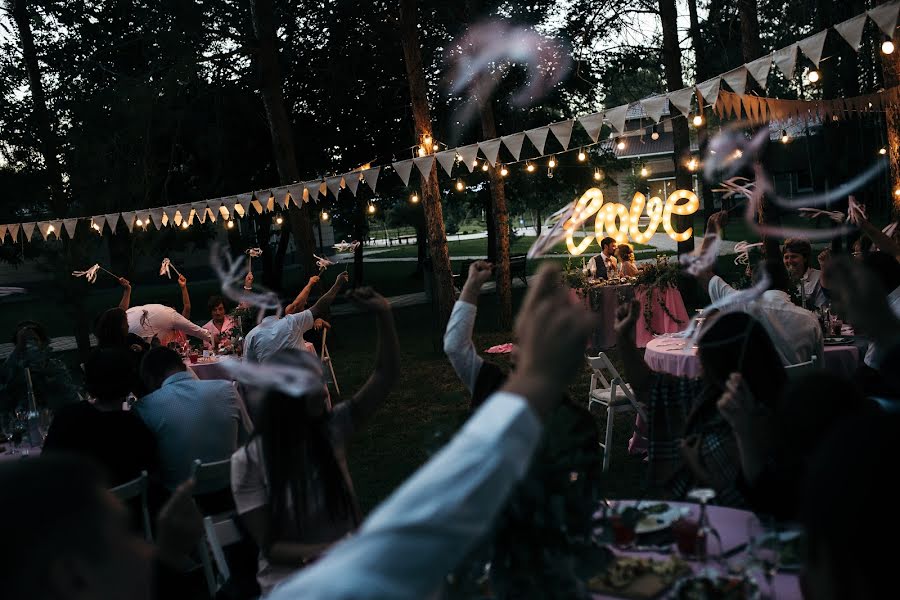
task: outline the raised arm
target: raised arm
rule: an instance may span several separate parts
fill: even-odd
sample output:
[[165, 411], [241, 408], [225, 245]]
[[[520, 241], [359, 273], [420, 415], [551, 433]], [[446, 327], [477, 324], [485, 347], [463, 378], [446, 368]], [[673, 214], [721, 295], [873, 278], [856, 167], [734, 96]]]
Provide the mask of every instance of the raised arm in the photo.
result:
[[183, 308], [181, 314], [186, 319], [190, 319], [191, 309], [191, 305], [190, 298], [187, 286], [187, 280], [183, 275], [179, 275], [178, 279], [178, 283], [181, 290]]
[[331, 289], [320, 297], [316, 303], [309, 309], [314, 318], [320, 318], [325, 314], [343, 285], [349, 280], [349, 276], [347, 272], [342, 272], [337, 277], [334, 284]]
[[900, 246], [892, 239], [866, 219], [858, 218], [858, 224], [863, 233], [871, 239], [874, 245], [883, 252], [900, 260]]
[[123, 277], [119, 277], [119, 284], [123, 286], [123, 294], [118, 307], [124, 311], [127, 311], [130, 305], [131, 285], [129, 281]]
[[455, 304], [448, 323], [444, 338], [444, 350], [456, 373], [466, 386], [470, 393], [474, 392], [475, 385], [483, 360], [478, 355], [472, 340], [472, 335], [480, 292], [483, 285], [491, 277], [493, 265], [485, 261], [476, 261], [470, 265], [467, 279], [459, 299]]
[[636, 346], [635, 327], [640, 311], [640, 303], [636, 299], [619, 305], [614, 326], [617, 339], [617, 347], [624, 364], [626, 376], [640, 401], [646, 401], [646, 394], [649, 390], [652, 371], [644, 360], [643, 356]]
[[361, 426], [383, 402], [399, 377], [400, 352], [398, 339], [390, 306], [386, 299], [369, 288], [359, 288], [348, 294], [348, 298], [357, 306], [376, 315], [377, 339], [375, 368], [367, 381], [351, 400], [351, 413], [355, 429]]
[[289, 315], [304, 310], [311, 292], [313, 288], [320, 280], [319, 276], [311, 276], [307, 284], [298, 294], [294, 300], [285, 309], [285, 314]]

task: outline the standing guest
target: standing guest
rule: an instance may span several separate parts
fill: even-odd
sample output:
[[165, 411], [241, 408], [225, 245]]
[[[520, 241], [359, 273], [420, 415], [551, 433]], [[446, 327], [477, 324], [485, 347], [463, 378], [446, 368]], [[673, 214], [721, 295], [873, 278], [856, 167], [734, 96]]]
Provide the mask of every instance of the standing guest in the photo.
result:
[[93, 351], [85, 364], [85, 386], [94, 402], [82, 401], [62, 408], [56, 412], [43, 446], [44, 453], [69, 452], [85, 456], [105, 468], [110, 485], [116, 486], [136, 478], [144, 471], [155, 474], [158, 470], [158, 455], [155, 437], [134, 412], [122, 410], [131, 388], [131, 361], [125, 349], [102, 348]]
[[328, 388], [324, 385], [321, 364], [313, 355], [293, 349], [280, 350], [269, 359], [268, 364], [294, 368], [308, 378], [307, 392], [299, 395], [286, 393], [274, 388], [268, 391], [263, 400], [253, 439], [232, 456], [232, 485], [235, 503], [242, 521], [260, 548], [258, 580], [263, 594], [267, 594], [274, 585], [315, 559], [337, 541], [357, 528], [361, 518], [346, 461], [346, 446], [351, 434], [359, 430], [385, 399], [399, 376], [399, 345], [389, 304], [383, 297], [366, 288], [359, 288], [349, 295], [350, 301], [375, 314], [378, 333], [375, 370], [366, 383], [351, 400], [340, 403], [331, 412], [327, 408]]
[[53, 356], [49, 338], [43, 326], [35, 321], [22, 321], [16, 327], [12, 340], [14, 347], [13, 351], [0, 366], [0, 411], [12, 411], [19, 407], [27, 407], [28, 391], [26, 368], [30, 373], [34, 393], [37, 404], [53, 409], [79, 401], [78, 392], [65, 365]]
[[820, 282], [821, 271], [810, 266], [811, 260], [811, 244], [805, 240], [793, 238], [785, 241], [782, 252], [783, 262], [794, 285], [794, 289], [801, 299], [801, 305], [805, 308], [811, 309], [820, 307], [827, 301]]
[[617, 242], [611, 237], [606, 237], [601, 240], [601, 253], [591, 258], [586, 267], [586, 271], [593, 277], [605, 279], [614, 276], [617, 272], [616, 260], [615, 256], [617, 249]]
[[160, 345], [165, 346], [176, 338], [178, 332], [182, 332], [189, 336], [198, 338], [211, 345], [213, 341], [212, 335], [204, 329], [185, 318], [174, 309], [160, 304], [148, 304], [129, 308], [126, 312], [128, 324], [128, 330], [147, 342], [157, 339]]
[[178, 353], [165, 347], [156, 347], [147, 353], [141, 364], [141, 377], [150, 392], [135, 405], [135, 410], [156, 438], [159, 449], [162, 483], [172, 490], [189, 477], [193, 461], [212, 462], [228, 459], [237, 447], [239, 430], [242, 420], [239, 397], [231, 382], [223, 380], [199, 380], [186, 367]]
[[320, 297], [318, 301], [310, 308], [293, 314], [287, 314], [279, 318], [273, 315], [264, 318], [261, 323], [246, 335], [244, 347], [244, 356], [247, 361], [263, 363], [278, 351], [287, 348], [306, 349], [306, 344], [303, 338], [304, 334], [316, 325], [318, 320], [329, 308], [343, 284], [348, 281], [349, 275], [345, 272], [339, 274], [332, 288]]
[[634, 277], [638, 275], [639, 271], [636, 265], [634, 252], [632, 247], [626, 243], [618, 246], [616, 254], [619, 259], [621, 272], [622, 277]]

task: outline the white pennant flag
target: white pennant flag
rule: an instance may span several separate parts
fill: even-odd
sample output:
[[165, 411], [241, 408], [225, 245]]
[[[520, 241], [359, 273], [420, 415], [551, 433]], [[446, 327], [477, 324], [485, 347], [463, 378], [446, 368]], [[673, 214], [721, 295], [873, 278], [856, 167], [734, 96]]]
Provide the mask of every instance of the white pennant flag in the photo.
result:
[[77, 227], [78, 218], [71, 218], [63, 220], [63, 226], [69, 238], [70, 239], [74, 239], [75, 231]]
[[37, 229], [41, 234], [43, 239], [46, 240], [50, 232], [50, 227], [51, 227], [50, 223], [46, 221], [42, 221], [37, 223]]
[[683, 88], [683, 89], [668, 93], [666, 96], [671, 104], [678, 109], [681, 114], [685, 116], [689, 114], [691, 109], [692, 99], [694, 92], [693, 88]]
[[838, 24], [833, 27], [853, 49], [858, 52], [861, 46], [862, 37], [867, 18], [867, 14], [861, 14]]
[[457, 148], [457, 149], [462, 161], [471, 173], [475, 168], [474, 164], [477, 159], [478, 149], [478, 145], [476, 144], [469, 145]]
[[191, 218], [192, 208], [190, 204], [182, 204], [177, 207], [178, 212], [180, 215], [180, 220], [175, 223], [180, 226], [182, 222], [187, 222], [190, 226], [191, 222]]
[[404, 184], [408, 187], [410, 174], [413, 164], [412, 159], [407, 159], [407, 160], [391, 163], [394, 169], [400, 177]]
[[326, 184], [323, 179], [323, 181], [319, 183], [319, 195], [323, 197], [323, 198], [327, 197], [328, 189]]
[[324, 179], [328, 190], [330, 190], [336, 200], [342, 187], [342, 176], [335, 176]]
[[[262, 190], [255, 192], [256, 201], [266, 210], [270, 211], [274, 210], [274, 203], [271, 199], [272, 194], [271, 190]], [[256, 207], [256, 204], [253, 205]]]
[[302, 185], [298, 183], [287, 186], [288, 193], [296, 206], [301, 207], [303, 203], [304, 190]]
[[513, 156], [517, 162], [520, 158], [522, 146], [525, 138], [524, 132], [501, 137], [503, 143]]
[[641, 104], [644, 110], [647, 114], [655, 123], [659, 122], [667, 105], [667, 100], [665, 96], [654, 96], [640, 101]]
[[413, 159], [414, 164], [416, 165], [420, 172], [424, 181], [428, 180], [435, 162], [435, 159], [433, 155], [426, 155], [426, 156]]
[[0, 245], [2, 245], [5, 241], [5, 239], [7, 231], [8, 226], [4, 224], [0, 224]]
[[209, 216], [214, 223], [217, 219], [217, 215], [221, 214], [222, 198], [218, 198], [208, 202], [208, 206]]
[[746, 64], [747, 71], [759, 85], [763, 91], [766, 89], [768, 76], [772, 63], [773, 55], [770, 54]]
[[207, 202], [194, 202], [191, 206], [193, 212], [196, 216], [201, 224], [206, 222]]
[[[745, 67], [741, 66], [724, 74], [722, 78], [734, 92], [739, 95], [743, 95], [746, 89], [747, 71]], [[712, 92], [715, 98], [709, 96], [701, 90], [701, 94], [706, 102], [711, 105], [715, 105], [716, 100], [718, 96], [718, 90], [719, 86], [717, 82], [716, 89]]]
[[56, 235], [57, 239], [61, 239], [62, 233], [62, 220], [51, 221], [52, 232]]
[[548, 127], [554, 135], [564, 150], [568, 149], [574, 124], [574, 120], [570, 120], [552, 124]]
[[613, 108], [606, 111], [606, 117], [615, 131], [619, 133], [625, 133], [625, 125], [627, 113], [629, 105], [624, 105]]
[[266, 209], [258, 199], [255, 199], [251, 201], [251, 206], [256, 210], [257, 214], [262, 214], [264, 213]]
[[363, 176], [368, 186], [369, 186], [373, 193], [376, 191], [376, 187], [381, 168], [380, 166], [378, 167], [374, 167], [363, 171]]
[[454, 150], [445, 150], [435, 154], [435, 158], [448, 175], [448, 176], [452, 176], [452, 169], [456, 160], [457, 152]]
[[814, 35], [799, 42], [798, 47], [814, 64], [818, 69], [827, 35], [827, 30], [824, 30]]
[[125, 225], [128, 229], [130, 234], [132, 232], [135, 220], [135, 211], [130, 211], [121, 213], [121, 218]]
[[496, 166], [500, 148], [501, 142], [500, 138], [478, 142], [478, 146], [488, 161], [491, 166]]
[[597, 142], [603, 123], [605, 113], [599, 112], [579, 117], [578, 120], [593, 142]]
[[797, 44], [792, 44], [791, 46], [779, 50], [774, 53], [774, 64], [784, 75], [788, 80], [792, 79], [797, 59]]
[[14, 243], [18, 241], [18, 236], [20, 229], [20, 224], [8, 224], [8, 231], [12, 240]]
[[[715, 105], [720, 90], [721, 78], [716, 77], [696, 85], [696, 89], [698, 96], [698, 106], [701, 102], [700, 98], [702, 98], [702, 106], [709, 105]], [[746, 79], [746, 74], [742, 67], [743, 78]]]
[[237, 203], [242, 207], [244, 215], [249, 215], [249, 211], [252, 203], [253, 195], [252, 193], [244, 193], [237, 196]]
[[540, 128], [532, 129], [525, 132], [525, 134], [537, 150], [539, 154], [543, 155], [547, 137], [550, 131], [549, 127], [542, 127]]
[[22, 230], [24, 234], [25, 241], [31, 241], [34, 230], [36, 225], [33, 221], [29, 223], [22, 223]]
[[157, 229], [161, 230], [163, 226], [162, 220], [163, 214], [163, 208], [155, 208], [149, 210], [149, 214], [152, 221]]
[[343, 177], [345, 184], [347, 188], [351, 192], [353, 196], [356, 196], [357, 190], [360, 180], [360, 172], [352, 172], [344, 175]]
[[[92, 228], [96, 231], [102, 236], [105, 228], [106, 220], [105, 216], [100, 215], [92, 217], [92, 220]], [[96, 228], [93, 227], [95, 224]]]
[[106, 223], [109, 227], [111, 231], [114, 235], [116, 232], [120, 215], [119, 213], [114, 213], [105, 215]]
[[320, 181], [313, 181], [304, 183], [304, 188], [307, 194], [306, 202], [310, 202], [308, 201], [318, 202], [319, 190], [321, 183]]
[[271, 191], [274, 199], [274, 203], [279, 206], [283, 208], [287, 208], [288, 202], [288, 189], [285, 185], [280, 187], [274, 188]]
[[868, 11], [868, 15], [888, 37], [893, 38], [898, 18], [898, 10], [900, 10], [900, 3], [896, 2], [891, 2], [880, 5]]
[[222, 207], [220, 209], [220, 213], [224, 218], [229, 219], [233, 219], [235, 216], [235, 211], [236, 197], [232, 196], [223, 199], [222, 203]]

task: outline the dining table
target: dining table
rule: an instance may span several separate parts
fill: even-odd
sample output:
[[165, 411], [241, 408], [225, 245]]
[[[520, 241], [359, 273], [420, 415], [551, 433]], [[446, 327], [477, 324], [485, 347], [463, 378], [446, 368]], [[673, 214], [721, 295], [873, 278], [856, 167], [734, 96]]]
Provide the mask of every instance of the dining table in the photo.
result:
[[223, 357], [212, 355], [207, 357], [198, 357], [194, 363], [189, 359], [184, 360], [185, 365], [201, 380], [216, 380], [223, 379], [230, 380], [231, 378], [225, 370], [219, 365]]

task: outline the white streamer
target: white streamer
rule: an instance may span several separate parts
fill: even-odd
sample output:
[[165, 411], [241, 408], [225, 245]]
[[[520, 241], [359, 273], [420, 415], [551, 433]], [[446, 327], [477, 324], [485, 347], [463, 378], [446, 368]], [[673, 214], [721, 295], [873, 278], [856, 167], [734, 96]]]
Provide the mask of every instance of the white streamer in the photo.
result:
[[76, 277], [85, 277], [88, 282], [92, 284], [96, 282], [98, 272], [101, 268], [99, 264], [95, 264], [88, 269], [84, 271], [73, 271], [72, 275]]
[[181, 277], [181, 273], [171, 263], [170, 258], [164, 258], [161, 264], [159, 275], [161, 276], [164, 275], [171, 279], [170, 269], [175, 271]]
[[741, 241], [735, 244], [734, 249], [737, 255], [734, 261], [734, 265], [749, 265], [750, 262], [749, 257], [749, 250], [756, 247], [762, 247], [764, 243], [760, 242], [750, 244], [746, 241]]
[[0, 287], [0, 297], [3, 297], [11, 295], [25, 293], [26, 289], [19, 287]]
[[679, 256], [679, 262], [687, 274], [695, 277], [713, 267], [717, 258], [721, 244], [721, 237], [716, 233], [707, 233], [700, 247], [696, 252]]
[[221, 283], [221, 288], [223, 295], [232, 300], [239, 303], [253, 306], [259, 309], [257, 323], [261, 322], [267, 310], [274, 310], [279, 319], [282, 313], [281, 303], [276, 293], [263, 289], [261, 293], [257, 293], [251, 290], [244, 290], [243, 258], [233, 259], [217, 242], [211, 245], [210, 258], [210, 263]]
[[532, 259], [543, 255], [557, 243], [565, 238], [567, 232], [563, 225], [571, 218], [575, 211], [576, 201], [573, 201], [549, 216], [545, 221], [544, 226], [540, 234], [527, 252], [527, 258]]
[[298, 397], [313, 393], [318, 393], [326, 391], [321, 370], [317, 372], [311, 368], [301, 367], [270, 362], [260, 364], [241, 361], [230, 357], [222, 360], [218, 363], [229, 375], [231, 379], [238, 381], [245, 385], [264, 390], [276, 390], [293, 397]]

